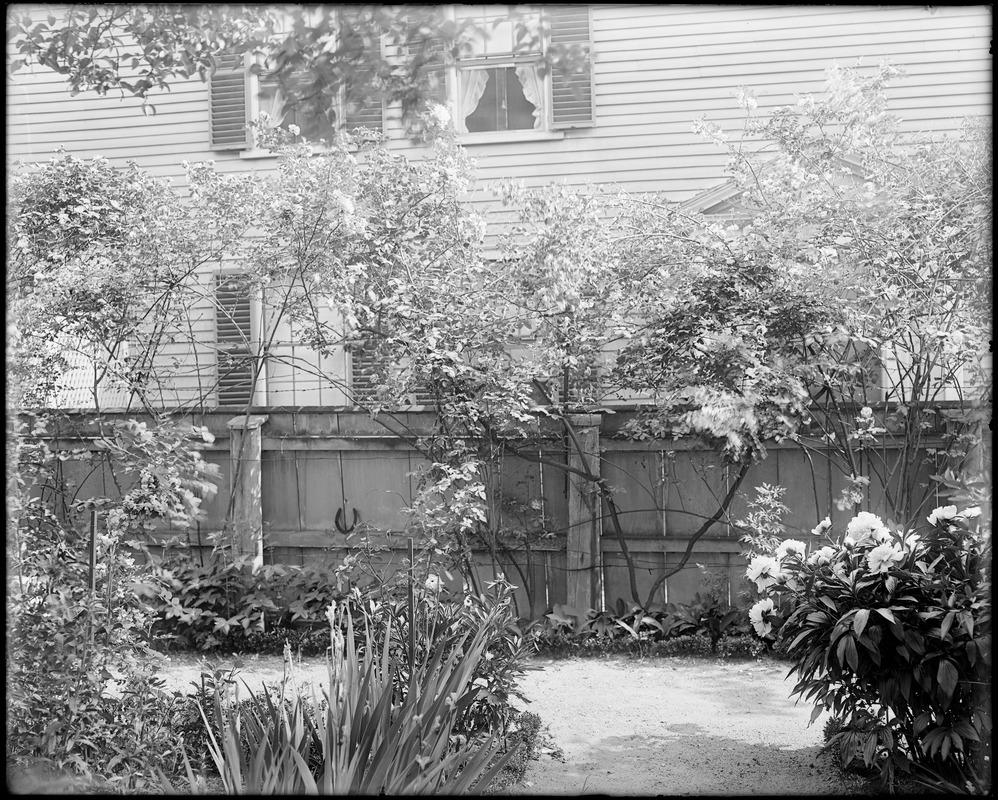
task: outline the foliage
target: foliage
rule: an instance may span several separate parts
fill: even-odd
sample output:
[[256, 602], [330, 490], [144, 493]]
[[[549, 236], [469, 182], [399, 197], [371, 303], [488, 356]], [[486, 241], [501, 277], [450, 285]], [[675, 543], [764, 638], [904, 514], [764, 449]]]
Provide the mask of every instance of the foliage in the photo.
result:
[[756, 489], [756, 496], [747, 500], [749, 511], [745, 518], [739, 520], [735, 523], [745, 531], [740, 539], [747, 549], [741, 554], [749, 558], [753, 556], [774, 551], [784, 537], [786, 530], [781, 518], [790, 511], [782, 501], [786, 489], [764, 483]]
[[[485, 656], [488, 644], [487, 625], [462, 638], [449, 654], [443, 642], [417, 661], [407, 677], [405, 695], [397, 697], [395, 674], [399, 662], [391, 657], [391, 626], [380, 639], [367, 627], [360, 643], [356, 638], [349, 610], [333, 606], [329, 616], [333, 639], [329, 671], [330, 688], [323, 703], [312, 697], [312, 718], [305, 711], [308, 701], [298, 695], [286, 706], [283, 692], [275, 702], [265, 692], [259, 712], [233, 704], [226, 707], [219, 692], [215, 693], [215, 723], [222, 733], [219, 739], [211, 738], [210, 749], [227, 793], [348, 793], [352, 794], [465, 792], [487, 786], [513, 756], [512, 750], [488, 766], [499, 745], [495, 734], [477, 745], [451, 735], [458, 718], [478, 694], [473, 678], [476, 662]], [[313, 747], [322, 755], [315, 774], [309, 765]], [[241, 735], [246, 737], [248, 751], [241, 748]], [[192, 790], [197, 788], [191, 772]]]
[[488, 794], [498, 794], [511, 787], [517, 786], [522, 783], [530, 761], [537, 758], [538, 741], [541, 731], [541, 718], [536, 714], [525, 711], [520, 711], [515, 714], [514, 728], [506, 737], [505, 749], [514, 754], [484, 792]]
[[[463, 732], [471, 734], [487, 729], [504, 730], [514, 712], [508, 701], [519, 694], [517, 687], [529, 649], [516, 623], [511, 604], [512, 588], [502, 580], [492, 583], [481, 596], [468, 589], [458, 592], [446, 589], [435, 574], [422, 581], [414, 581], [413, 594], [417, 610], [410, 621], [410, 602], [406, 575], [366, 589], [352, 583], [344, 565], [326, 568], [267, 565], [254, 570], [251, 557], [228, 557], [218, 552], [203, 566], [180, 554], [155, 565], [136, 587], [146, 599], [153, 617], [152, 636], [155, 645], [215, 651], [283, 653], [286, 646], [303, 654], [325, 654], [329, 640], [313, 628], [320, 618], [318, 609], [339, 602], [353, 615], [354, 625], [370, 627], [379, 637], [392, 630], [389, 648], [401, 664], [395, 674], [400, 692], [405, 690], [409, 664], [442, 645], [449, 653], [467, 633], [485, 626], [489, 642], [485, 656], [475, 667], [475, 682], [481, 691], [458, 724]], [[409, 649], [409, 625], [413, 626], [413, 654]]]
[[335, 570], [279, 565], [265, 565], [256, 569], [251, 556], [233, 556], [217, 549], [203, 566], [183, 555], [173, 555], [152, 567], [146, 581], [140, 588], [156, 618], [153, 633], [159, 643], [206, 650], [242, 642], [249, 636], [262, 634], [283, 622], [317, 622], [322, 618], [317, 608], [343, 598], [345, 593], [337, 588], [337, 574]]
[[[425, 582], [414, 585], [412, 599], [388, 596], [368, 602], [364, 612], [364, 622], [380, 635], [391, 633], [390, 651], [400, 663], [396, 676], [399, 694], [405, 693], [411, 664], [418, 664], [439, 647], [449, 656], [472, 632], [481, 631], [486, 641], [483, 657], [474, 667], [473, 682], [478, 691], [475, 699], [455, 721], [457, 732], [472, 737], [486, 731], [506, 731], [515, 713], [509, 701], [514, 697], [524, 700], [517, 683], [527, 669], [526, 661], [531, 649], [524, 639], [512, 610], [512, 588], [506, 581], [498, 580], [488, 585], [486, 593], [480, 596], [468, 591], [451, 592], [441, 587], [435, 575]], [[411, 654], [409, 634], [410, 626], [413, 631]]]
[[88, 503], [71, 503], [48, 490], [61, 463], [48, 449], [40, 421], [28, 436], [20, 427], [16, 437], [21, 479], [37, 477], [42, 492], [31, 497], [15, 480], [9, 500], [15, 535], [9, 559], [8, 607], [11, 617], [7, 652], [8, 696], [7, 758], [21, 760], [45, 759], [58, 771], [67, 768], [80, 776], [97, 776], [127, 792], [148, 784], [157, 769], [174, 769], [182, 747], [172, 728], [173, 700], [162, 692], [156, 675], [156, 660], [147, 643], [152, 619], [132, 588], [141, 571], [129, 549], [131, 535], [152, 519], [173, 516], [191, 520], [198, 504], [190, 502], [188, 484], [203, 478], [189, 430], [162, 429], [158, 437], [134, 420], [119, 427], [103, 439], [134, 483], [124, 483], [118, 499], [103, 498], [103, 513], [92, 532], [85, 521]]
[[816, 704], [812, 719], [826, 709], [836, 718], [838, 729], [828, 743], [838, 748], [845, 766], [854, 760], [879, 770], [885, 785], [894, 786], [901, 772], [934, 776], [934, 780], [980, 789], [989, 781], [991, 721], [987, 701], [991, 667], [990, 534], [977, 508], [936, 508], [921, 532], [892, 530], [874, 515], [863, 511], [850, 522], [842, 541], [807, 553], [802, 543], [785, 543], [771, 556], [758, 556], [748, 570], [763, 596], [749, 615], [759, 636], [779, 636], [799, 678], [793, 693]]
[[[899, 77], [898, 71], [884, 64], [865, 78], [858, 69], [832, 68], [825, 98], [807, 97], [762, 119], [749, 92], [739, 98], [747, 116], [742, 140], [728, 142], [716, 126], [702, 125], [703, 132], [730, 152], [737, 213], [751, 221], [738, 238], [739, 249], [776, 268], [789, 279], [799, 274], [814, 301], [826, 309], [793, 350], [808, 397], [810, 425], [792, 436], [810, 452], [830, 449], [834, 468], [849, 480], [874, 480], [885, 487], [883, 513], [910, 526], [932, 499], [919, 487], [921, 465], [927, 462], [935, 472], [946, 458], [957, 466], [980, 441], [974, 427], [979, 411], [990, 402], [990, 382], [985, 375], [990, 323], [991, 186], [992, 170], [989, 127], [969, 119], [959, 138], [939, 139], [901, 135], [896, 119], [887, 112], [885, 86]], [[848, 509], [865, 495], [868, 484], [849, 487], [839, 506]], [[765, 156], [750, 145], [767, 143]]]
[[[755, 656], [763, 649], [761, 645], [742, 643], [744, 616], [739, 609], [723, 607], [714, 596], [696, 594], [691, 604], [670, 604], [646, 611], [637, 604], [626, 605], [622, 599], [618, 600], [615, 611], [598, 611], [591, 609], [584, 615], [569, 606], [557, 603], [543, 621], [534, 624], [529, 634], [537, 651], [550, 655], [564, 654], [589, 655], [616, 653], [635, 653], [643, 655], [666, 655], [680, 653], [716, 654], [726, 656], [741, 654]], [[700, 642], [706, 642], [706, 649], [700, 646]]]
[[130, 165], [118, 170], [101, 157], [86, 161], [59, 150], [49, 162], [31, 166], [15, 165], [8, 176], [10, 246], [7, 263], [8, 369], [13, 381], [12, 406], [20, 409], [50, 406], [70, 368], [91, 365], [84, 384], [98, 410], [105, 390], [121, 392], [120, 406], [162, 407], [158, 393], [168, 386], [172, 365], [159, 357], [168, 340], [187, 328], [189, 309], [205, 290], [194, 277], [204, 265], [221, 260], [223, 253], [233, 254], [246, 231], [249, 204], [232, 200], [251, 196], [252, 177], [233, 177], [227, 194], [216, 185], [200, 186], [188, 203], [182, 202], [166, 181]]
[[[337, 108], [338, 93], [348, 88], [351, 100], [381, 98], [400, 102], [407, 113], [440, 90], [433, 77], [450, 57], [468, 48], [472, 36], [488, 36], [492, 30], [475, 22], [449, 23], [431, 6], [268, 7], [249, 5], [224, 6], [173, 4], [143, 6], [74, 5], [66, 12], [51, 10], [43, 21], [25, 7], [10, 16], [8, 38], [17, 56], [10, 71], [35, 62], [64, 76], [73, 94], [91, 90], [102, 96], [113, 90], [143, 98], [145, 113], [156, 113], [148, 101], [151, 92], [167, 89], [176, 80], [211, 74], [221, 54], [250, 52], [261, 55], [268, 70], [279, 76], [283, 91], [300, 104], [317, 103], [323, 110]], [[543, 69], [569, 75], [586, 56], [578, 49], [550, 42], [543, 52]], [[537, 51], [542, 32], [541, 16], [513, 12], [508, 17], [517, 28], [517, 49]], [[399, 54], [392, 58], [369, 43], [382, 39]]]

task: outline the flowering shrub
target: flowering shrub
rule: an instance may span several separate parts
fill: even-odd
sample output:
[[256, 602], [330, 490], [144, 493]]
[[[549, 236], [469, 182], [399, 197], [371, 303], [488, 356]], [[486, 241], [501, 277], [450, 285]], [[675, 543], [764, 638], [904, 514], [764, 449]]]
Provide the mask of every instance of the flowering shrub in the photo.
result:
[[[854, 761], [879, 770], [885, 784], [895, 786], [898, 770], [931, 783], [973, 791], [986, 789], [989, 772], [991, 720], [987, 708], [991, 661], [990, 532], [977, 524], [981, 509], [937, 508], [927, 519], [931, 528], [921, 536], [911, 531], [893, 530], [875, 515], [861, 511], [848, 523], [843, 540], [807, 551], [800, 542], [789, 540], [778, 546], [773, 554], [753, 557], [746, 572], [762, 596], [749, 613], [757, 636], [778, 641], [799, 677], [793, 693], [815, 703], [812, 721], [823, 711], [830, 711], [838, 723], [828, 745], [837, 747], [845, 767]], [[830, 526], [823, 522], [814, 533], [825, 533]]]

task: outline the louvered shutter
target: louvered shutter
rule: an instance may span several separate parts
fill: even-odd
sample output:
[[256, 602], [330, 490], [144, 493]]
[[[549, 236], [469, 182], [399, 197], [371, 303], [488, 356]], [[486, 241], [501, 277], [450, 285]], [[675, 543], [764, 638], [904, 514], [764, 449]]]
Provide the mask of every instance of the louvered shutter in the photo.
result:
[[209, 147], [214, 150], [247, 149], [250, 134], [247, 127], [248, 91], [248, 71], [245, 67], [243, 55], [224, 55], [219, 57], [215, 72], [209, 75]]
[[[559, 129], [590, 127], [595, 125], [592, 65], [590, 61], [582, 71], [566, 77], [552, 74], [552, 128]], [[590, 6], [548, 6], [545, 11], [551, 22], [550, 43], [567, 47], [578, 45], [592, 58]]]
[[218, 378], [218, 405], [247, 407], [252, 399], [253, 367], [253, 356], [251, 348], [251, 296], [245, 281], [232, 276], [218, 276], [216, 287], [216, 327]]
[[[370, 86], [370, 81], [375, 75], [375, 71], [370, 66], [361, 66], [355, 71], [357, 92], [352, 92], [350, 84], [346, 86], [343, 93], [344, 99], [342, 126], [349, 131], [362, 127], [378, 131], [384, 131], [384, 104], [380, 97], [365, 96], [364, 88]], [[382, 54], [382, 46], [380, 36], [374, 33], [365, 44], [370, 47], [379, 58]], [[348, 10], [341, 10], [341, 18], [347, 19]]]
[[377, 350], [376, 343], [368, 341], [352, 345], [350, 349], [351, 359], [351, 388], [355, 405], [361, 405], [374, 399], [377, 387], [382, 381], [382, 361]]
[[[378, 387], [386, 381], [386, 365], [388, 361], [386, 350], [386, 343], [382, 340], [374, 340], [370, 339], [350, 345], [351, 365], [351, 388], [354, 405], [364, 405], [378, 399]], [[425, 385], [409, 395], [407, 403], [418, 405], [428, 405], [432, 403], [433, 395]]]

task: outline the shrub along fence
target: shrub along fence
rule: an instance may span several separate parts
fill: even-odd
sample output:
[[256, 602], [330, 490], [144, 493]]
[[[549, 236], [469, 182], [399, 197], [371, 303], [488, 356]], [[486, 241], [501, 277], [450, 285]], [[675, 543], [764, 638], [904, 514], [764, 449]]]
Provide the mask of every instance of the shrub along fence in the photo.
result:
[[[218, 492], [202, 504], [207, 517], [195, 528], [182, 531], [162, 527], [149, 533], [153, 546], [177, 535], [190, 546], [195, 558], [205, 558], [231, 507], [238, 532], [233, 547], [268, 563], [335, 565], [351, 552], [376, 571], [403, 567], [410, 537], [408, 511], [416, 491], [418, 471], [428, 463], [413, 444], [413, 437], [431, 431], [432, 413], [415, 411], [377, 417], [356, 410], [276, 408], [241, 414], [219, 410], [191, 415], [192, 424], [206, 426], [215, 440], [205, 445], [204, 457], [220, 468]], [[580, 609], [608, 607], [620, 597], [630, 599], [628, 568], [619, 541], [602, 522], [607, 509], [592, 508], [592, 493], [564, 470], [508, 456], [495, 465], [496, 504], [491, 510], [503, 530], [514, 532], [504, 553], [483, 546], [474, 548], [475, 567], [485, 581], [502, 571], [515, 586], [518, 614], [538, 618], [557, 602]], [[618, 433], [635, 410], [615, 409], [613, 414], [578, 415], [573, 421], [590, 455], [590, 466], [612, 486], [640, 594], [645, 597], [663, 571], [678, 564], [694, 532], [716, 511], [735, 475], [715, 454], [693, 440], [628, 440]], [[689, 603], [702, 584], [702, 564], [728, 585], [732, 602], [746, 568], [735, 522], [745, 516], [756, 487], [764, 483], [786, 487], [788, 535], [804, 539], [821, 518], [848, 520], [854, 511], [835, 507], [848, 479], [819, 455], [810, 456], [795, 443], [773, 443], [767, 458], [752, 467], [728, 513], [696, 542], [689, 563], [655, 590], [656, 602]], [[99, 422], [92, 411], [67, 414], [49, 428], [50, 443], [60, 450], [87, 449], [98, 434]], [[99, 492], [113, 495], [110, 475], [71, 458], [62, 467], [80, 499]], [[882, 489], [873, 482], [864, 509], [883, 514]], [[563, 462], [572, 456], [554, 440], [544, 456]], [[143, 417], [134, 413], [101, 413], [101, 420]], [[927, 495], [936, 491], [926, 465], [924, 479]], [[233, 469], [241, 455], [244, 468]]]

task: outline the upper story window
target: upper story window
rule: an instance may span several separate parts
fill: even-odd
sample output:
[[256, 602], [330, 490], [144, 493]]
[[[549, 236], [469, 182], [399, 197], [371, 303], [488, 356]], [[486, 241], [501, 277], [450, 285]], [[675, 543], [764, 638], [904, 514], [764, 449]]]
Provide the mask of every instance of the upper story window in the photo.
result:
[[[457, 131], [466, 143], [546, 136], [565, 129], [591, 127], [595, 124], [593, 83], [591, 64], [568, 75], [541, 69], [546, 48], [555, 45], [591, 53], [590, 6], [547, 6], [531, 11], [505, 6], [460, 6], [438, 7], [440, 15], [454, 21], [471, 20], [479, 31], [467, 39], [457, 58], [446, 57], [438, 39], [429, 34], [429, 47], [422, 48], [431, 56], [424, 69], [432, 75], [437, 99], [448, 101]], [[254, 146], [248, 124], [265, 112], [273, 124], [285, 127], [294, 123], [308, 140], [330, 139], [337, 124], [348, 129], [361, 127], [385, 131], [385, 107], [379, 97], [364, 97], [365, 91], [353, 92], [346, 86], [332, 110], [326, 97], [320, 102], [289, 102], [277, 80], [250, 69], [249, 59], [242, 56], [223, 56], [209, 83], [211, 149], [249, 150]], [[411, 56], [415, 45], [399, 48], [376, 37], [364, 45], [381, 49], [385, 45], [388, 58]], [[533, 40], [522, 36], [525, 28], [536, 30], [543, 21], [546, 35]], [[406, 123], [398, 129], [408, 135]]]
[[[272, 126], [285, 128], [293, 124], [299, 128], [302, 136], [310, 141], [327, 140], [331, 139], [335, 132], [335, 126], [323, 109], [312, 104], [300, 103], [294, 104], [289, 101], [281, 84], [275, 77], [262, 74], [257, 79], [257, 87], [255, 97], [258, 112], [255, 116], [266, 114]], [[292, 85], [296, 78], [292, 75], [291, 81]]]
[[[533, 52], [517, 48], [516, 24], [509, 17], [509, 8], [501, 6], [471, 6], [458, 8], [460, 18], [474, 21], [479, 33], [470, 40], [455, 64], [455, 122], [459, 133], [468, 133], [547, 129], [546, 99], [548, 92], [538, 69], [542, 54], [539, 43]], [[539, 25], [539, 14], [534, 14], [532, 19], [525, 20], [528, 24]]]
[[550, 26], [547, 41], [539, 38], [531, 45], [524, 45], [529, 39], [523, 36], [524, 27], [540, 30], [541, 10], [514, 14], [510, 6], [453, 6], [448, 12], [456, 21], [474, 21], [477, 33], [469, 39], [450, 70], [449, 97], [456, 128], [459, 134], [509, 134], [509, 138], [516, 138], [516, 132], [555, 130], [593, 125], [592, 78], [589, 69], [568, 77], [541, 73], [543, 48], [550, 44], [579, 45], [591, 52], [589, 6], [548, 6], [543, 13]]
[[[209, 146], [214, 150], [252, 150], [254, 146], [253, 136], [248, 126], [265, 114], [272, 126], [288, 127], [293, 124], [299, 128], [302, 136], [311, 141], [332, 138], [338, 126], [349, 130], [361, 127], [379, 131], [384, 130], [383, 105], [378, 97], [354, 96], [363, 93], [350, 91], [352, 86], [342, 86], [338, 96], [317, 95], [309, 98], [307, 92], [297, 91], [302, 76], [293, 74], [282, 83], [274, 74], [253, 65], [253, 59], [247, 55], [231, 55], [219, 57], [216, 70], [209, 78]], [[381, 51], [381, 40], [375, 37], [362, 45]]]

